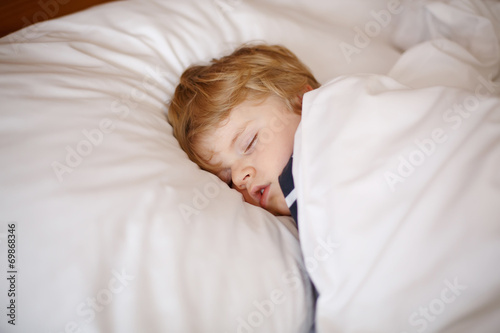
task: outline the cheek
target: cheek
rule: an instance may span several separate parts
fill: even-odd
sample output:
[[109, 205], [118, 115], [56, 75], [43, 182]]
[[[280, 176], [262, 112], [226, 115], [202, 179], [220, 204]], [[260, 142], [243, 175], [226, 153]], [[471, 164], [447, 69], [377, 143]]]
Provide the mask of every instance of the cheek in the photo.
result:
[[270, 124], [265, 128], [261, 131], [260, 136], [263, 148], [266, 150], [271, 150], [273, 155], [274, 154], [281, 152], [286, 155], [290, 156], [293, 150], [294, 142], [294, 138], [296, 130], [300, 121], [300, 117], [296, 116], [299, 118], [292, 117], [288, 118], [282, 120], [281, 126]]
[[275, 159], [280, 161], [281, 167], [283, 169], [291, 156], [293, 152], [294, 144], [294, 138], [296, 130], [296, 126], [289, 126], [278, 134], [276, 138], [277, 148], [274, 152]]
[[282, 127], [276, 133], [276, 137], [278, 141], [281, 141], [281, 144], [288, 149], [293, 149], [294, 137], [298, 126], [300, 122], [300, 116], [295, 114], [288, 113], [281, 118], [282, 123]]
[[279, 131], [273, 131], [269, 128], [262, 130], [260, 134], [260, 142], [255, 162], [260, 168], [263, 173], [267, 175], [266, 178], [272, 178], [270, 180], [278, 177], [288, 162], [293, 152], [294, 138], [297, 124], [288, 122], [286, 127], [282, 127]]
[[274, 197], [274, 201], [272, 205], [272, 212], [276, 215], [290, 215], [290, 212], [283, 194], [279, 188], [279, 193]]

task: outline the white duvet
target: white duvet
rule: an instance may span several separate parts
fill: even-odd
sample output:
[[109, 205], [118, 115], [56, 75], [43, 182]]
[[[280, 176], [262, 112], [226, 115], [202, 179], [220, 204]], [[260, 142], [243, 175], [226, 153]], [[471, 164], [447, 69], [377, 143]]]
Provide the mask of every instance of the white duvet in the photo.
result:
[[298, 196], [299, 231], [306, 268], [319, 293], [316, 312], [317, 332], [499, 332], [500, 323], [500, 105], [498, 85], [491, 82], [498, 76], [499, 44], [498, 5], [472, 1], [431, 2], [410, 17], [406, 17], [398, 33], [401, 45], [410, 40], [421, 43], [409, 48], [387, 75], [357, 75], [340, 77], [305, 95], [302, 121], [295, 138], [294, 175]]

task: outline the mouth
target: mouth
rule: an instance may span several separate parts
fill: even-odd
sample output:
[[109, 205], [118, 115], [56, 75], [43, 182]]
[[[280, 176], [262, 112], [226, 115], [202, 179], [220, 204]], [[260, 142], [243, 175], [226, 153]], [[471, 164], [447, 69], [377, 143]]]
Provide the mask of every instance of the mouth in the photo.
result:
[[267, 185], [254, 187], [254, 188], [251, 193], [254, 200], [259, 203], [262, 208], [266, 209], [268, 202], [269, 195], [270, 191], [270, 184]]

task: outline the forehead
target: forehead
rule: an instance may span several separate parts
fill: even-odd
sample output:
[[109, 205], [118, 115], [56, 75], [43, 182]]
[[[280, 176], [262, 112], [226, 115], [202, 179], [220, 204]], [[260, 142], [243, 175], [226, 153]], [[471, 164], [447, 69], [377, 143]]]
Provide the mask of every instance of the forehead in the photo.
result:
[[218, 126], [207, 131], [200, 136], [196, 145], [197, 150], [208, 164], [212, 166], [216, 169], [224, 168], [224, 158], [226, 153], [231, 150], [231, 146], [235, 137], [245, 129], [249, 124], [264, 123], [278, 111], [286, 107], [279, 97], [273, 95], [262, 99], [256, 100], [246, 100], [232, 109], [228, 117]]

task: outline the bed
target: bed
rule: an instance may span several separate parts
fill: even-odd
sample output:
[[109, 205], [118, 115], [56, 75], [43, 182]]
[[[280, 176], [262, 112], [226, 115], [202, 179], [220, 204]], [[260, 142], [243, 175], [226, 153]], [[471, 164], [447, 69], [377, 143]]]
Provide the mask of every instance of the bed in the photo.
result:
[[[479, 297], [462, 296], [443, 315], [415, 326], [407, 318], [434, 299], [418, 298], [406, 274], [396, 286], [388, 282], [364, 295], [363, 283], [344, 290], [364, 296], [351, 303], [345, 297], [337, 302], [316, 296], [316, 287], [324, 288], [318, 275], [330, 278], [334, 272], [323, 269], [356, 245], [345, 238], [306, 233], [307, 228], [298, 231], [289, 217], [277, 217], [243, 202], [241, 195], [193, 164], [179, 147], [166, 120], [166, 106], [183, 70], [193, 63], [203, 63], [227, 53], [244, 42], [257, 41], [286, 45], [302, 59], [321, 83], [357, 74], [388, 75], [401, 60], [401, 54], [422, 39], [425, 20], [418, 20], [422, 2], [377, 1], [353, 1], [217, 0], [209, 1], [133, 0], [106, 3], [74, 14], [28, 26], [0, 39], [0, 189], [0, 266], [3, 274], [0, 284], [3, 311], [0, 326], [1, 332], [285, 332], [353, 332], [475, 331], [467, 314], [472, 310], [500, 317], [498, 302], [498, 263], [487, 261], [491, 268], [483, 289], [468, 285], [470, 293], [489, 294], [485, 305]], [[437, 267], [426, 267], [426, 283], [418, 285], [430, 295], [453, 283], [455, 276], [443, 276]], [[491, 237], [491, 258], [498, 258], [499, 225], [488, 224]], [[500, 9], [492, 1], [487, 9], [490, 21], [498, 24]], [[364, 192], [359, 182], [343, 182], [348, 193]], [[424, 218], [425, 206], [414, 205], [412, 218]], [[385, 205], [383, 214], [400, 214], [398, 206]], [[488, 195], [498, 198], [498, 174]], [[368, 226], [360, 226], [359, 238], [371, 231]], [[500, 221], [498, 211], [488, 211], [490, 218]], [[483, 326], [481, 332], [494, 331], [492, 326]], [[329, 321], [335, 314], [341, 318], [333, 324]], [[377, 307], [378, 300], [386, 307], [384, 311]]]

